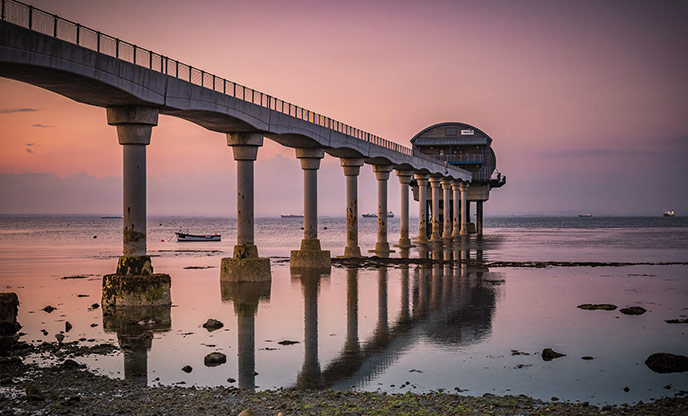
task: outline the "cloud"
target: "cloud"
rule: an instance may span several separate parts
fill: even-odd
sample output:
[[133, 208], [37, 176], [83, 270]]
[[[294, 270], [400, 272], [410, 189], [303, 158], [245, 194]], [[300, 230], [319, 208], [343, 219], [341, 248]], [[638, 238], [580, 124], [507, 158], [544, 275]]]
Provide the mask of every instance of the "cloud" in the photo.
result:
[[38, 123], [37, 124], [33, 124], [32, 127], [47, 128], [51, 128], [55, 126], [51, 125], [46, 125]]
[[8, 114], [26, 112], [33, 112], [41, 110], [37, 108], [2, 108], [4, 109], [0, 109], [0, 114]]

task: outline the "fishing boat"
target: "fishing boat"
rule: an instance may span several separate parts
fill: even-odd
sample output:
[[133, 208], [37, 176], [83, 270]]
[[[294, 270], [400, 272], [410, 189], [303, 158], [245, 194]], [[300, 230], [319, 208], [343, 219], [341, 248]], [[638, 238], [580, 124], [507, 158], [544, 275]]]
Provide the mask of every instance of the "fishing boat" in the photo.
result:
[[673, 210], [668, 210], [670, 211], [665, 211], [663, 215], [665, 217], [674, 217], [675, 215], [675, 211]]
[[186, 233], [179, 232], [175, 232], [178, 242], [182, 242], [213, 241], [221, 241], [221, 234], [203, 235], [198, 235]]
[[579, 214], [578, 217], [592, 217], [591, 213], [587, 213], [585, 214]]
[[[362, 214], [363, 219], [364, 218], [377, 218], [377, 213], [366, 213]], [[394, 216], [393, 212], [391, 211], [390, 210], [387, 214], [387, 218], [393, 218]]]
[[304, 217], [303, 214], [281, 214], [281, 218], [302, 218]]

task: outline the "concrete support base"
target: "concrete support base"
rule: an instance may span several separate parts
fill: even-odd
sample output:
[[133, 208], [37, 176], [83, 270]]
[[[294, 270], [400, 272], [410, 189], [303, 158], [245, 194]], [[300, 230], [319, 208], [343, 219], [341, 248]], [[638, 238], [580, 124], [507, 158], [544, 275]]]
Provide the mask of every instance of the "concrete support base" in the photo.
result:
[[399, 240], [399, 243], [394, 246], [399, 248], [406, 249], [410, 248], [415, 247], [411, 242], [412, 241], [408, 238], [403, 238]]
[[22, 327], [17, 321], [18, 307], [19, 303], [18, 296], [14, 293], [0, 293], [0, 336], [14, 335]]
[[102, 285], [102, 298], [101, 302], [104, 309], [123, 307], [156, 306], [162, 306], [171, 305], [171, 298], [170, 293], [171, 279], [169, 275], [165, 274], [133, 275], [125, 275], [112, 274], [103, 276]]
[[345, 247], [344, 255], [340, 257], [345, 258], [358, 258], [362, 257], [360, 247], [356, 246], [357, 247]]
[[149, 276], [153, 274], [153, 268], [151, 262], [150, 256], [146, 255], [141, 256], [120, 256], [117, 267], [116, 274], [122, 276]]
[[238, 244], [234, 246], [233, 258], [222, 258], [221, 263], [221, 274], [220, 281], [245, 282], [260, 282], [271, 281], [271, 276], [270, 259], [258, 257], [257, 247], [253, 244]]
[[301, 245], [301, 249], [297, 250], [291, 251], [290, 262], [290, 269], [296, 269], [323, 270], [331, 270], [331, 260], [330, 251], [322, 250], [318, 239], [303, 239]]

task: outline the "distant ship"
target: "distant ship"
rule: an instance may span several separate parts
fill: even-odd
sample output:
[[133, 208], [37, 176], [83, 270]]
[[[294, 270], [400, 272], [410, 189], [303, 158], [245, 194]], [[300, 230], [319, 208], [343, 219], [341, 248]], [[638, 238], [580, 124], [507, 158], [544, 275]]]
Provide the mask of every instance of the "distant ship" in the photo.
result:
[[585, 214], [579, 214], [578, 217], [592, 217], [591, 213], [587, 213]]
[[668, 210], [670, 211], [665, 211], [663, 215], [665, 217], [674, 217], [675, 215], [675, 211], [673, 210]]
[[[365, 213], [361, 215], [364, 218], [377, 218], [377, 214], [375, 213]], [[393, 212], [391, 211], [390, 210], [387, 214], [387, 218], [393, 218], [394, 216]]]
[[281, 214], [281, 218], [302, 218], [305, 216], [302, 214]]
[[101, 216], [101, 219], [123, 219], [123, 217], [121, 216]]

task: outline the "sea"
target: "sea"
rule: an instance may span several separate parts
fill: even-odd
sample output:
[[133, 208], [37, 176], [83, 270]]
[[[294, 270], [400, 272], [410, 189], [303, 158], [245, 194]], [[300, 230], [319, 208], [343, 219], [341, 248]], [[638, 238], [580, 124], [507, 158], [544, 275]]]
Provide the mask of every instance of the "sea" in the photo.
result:
[[[290, 251], [299, 248], [303, 233], [300, 218], [256, 218], [255, 235], [260, 257], [270, 257], [272, 280], [266, 285], [228, 286], [220, 281], [220, 258], [231, 257], [236, 237], [235, 218], [157, 217], [148, 218], [148, 248], [155, 272], [170, 274], [172, 305], [152, 312], [150, 316], [110, 316], [100, 307], [102, 276], [114, 272], [122, 247], [122, 219], [96, 216], [0, 216], [0, 291], [18, 294], [22, 340], [31, 343], [56, 342], [57, 333], [86, 347], [109, 343], [120, 347], [115, 353], [94, 353], [74, 358], [96, 374], [139, 381], [142, 385], [231, 386], [255, 390], [299, 388], [397, 393], [441, 391], [463, 395], [526, 395], [540, 399], [603, 404], [637, 403], [688, 391], [688, 373], [655, 373], [644, 363], [650, 355], [659, 352], [688, 355], [688, 324], [665, 322], [688, 318], [688, 217], [486, 217], [484, 235], [448, 245], [416, 247], [405, 253], [395, 247], [391, 257], [434, 258], [445, 262], [354, 266], [335, 263], [329, 274], [293, 274], [289, 268]], [[344, 254], [346, 219], [319, 217], [318, 234], [322, 247], [336, 257]], [[371, 257], [377, 236], [377, 220], [360, 218], [359, 239], [362, 252]], [[176, 242], [175, 231], [223, 235], [220, 242]], [[47, 367], [61, 361], [53, 355], [34, 354], [27, 360]], [[616, 304], [616, 311], [582, 310], [576, 306], [588, 303]], [[399, 218], [389, 219], [389, 245], [399, 241]], [[226, 355], [226, 364], [207, 366], [204, 358], [215, 351]], [[648, 311], [641, 315], [624, 315], [619, 309], [639, 305]], [[564, 355], [548, 362], [541, 357], [546, 347]], [[211, 331], [202, 326], [210, 318], [221, 321], [224, 327]], [[417, 235], [417, 220], [411, 220], [411, 236]], [[49, 313], [43, 309], [49, 305], [57, 309]]]

